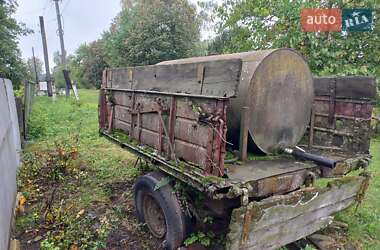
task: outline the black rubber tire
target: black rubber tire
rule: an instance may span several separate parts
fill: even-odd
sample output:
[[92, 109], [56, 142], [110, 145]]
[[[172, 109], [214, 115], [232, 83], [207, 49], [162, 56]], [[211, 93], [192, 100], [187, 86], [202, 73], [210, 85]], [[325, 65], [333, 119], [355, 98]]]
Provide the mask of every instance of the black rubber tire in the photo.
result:
[[154, 189], [159, 181], [166, 176], [160, 172], [152, 172], [145, 175], [138, 177], [134, 186], [134, 198], [137, 217], [140, 222], [145, 223], [143, 211], [143, 196], [150, 193], [161, 208], [164, 214], [166, 225], [165, 246], [168, 249], [173, 250], [179, 248], [183, 243], [187, 236], [187, 228], [189, 228], [188, 220], [182, 210], [179, 202], [172, 187], [169, 185], [165, 185], [154, 192]]

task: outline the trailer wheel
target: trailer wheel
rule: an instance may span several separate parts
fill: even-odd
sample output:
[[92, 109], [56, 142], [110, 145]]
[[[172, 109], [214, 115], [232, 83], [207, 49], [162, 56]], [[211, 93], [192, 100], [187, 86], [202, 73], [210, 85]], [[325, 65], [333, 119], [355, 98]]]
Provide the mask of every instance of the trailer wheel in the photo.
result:
[[182, 212], [180, 204], [176, 196], [174, 191], [170, 185], [166, 185], [156, 190], [154, 190], [157, 184], [165, 175], [159, 172], [152, 172], [137, 178], [134, 188], [134, 197], [137, 217], [140, 222], [145, 223], [153, 235], [154, 236], [159, 239], [165, 239], [165, 246], [169, 249], [176, 249], [181, 246], [187, 235], [188, 221], [184, 213]]

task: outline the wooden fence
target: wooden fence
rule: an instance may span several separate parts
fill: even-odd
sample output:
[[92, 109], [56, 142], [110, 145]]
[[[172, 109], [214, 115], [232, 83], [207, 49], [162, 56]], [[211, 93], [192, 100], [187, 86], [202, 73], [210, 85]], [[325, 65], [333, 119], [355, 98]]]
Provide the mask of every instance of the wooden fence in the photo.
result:
[[24, 145], [25, 141], [29, 138], [27, 138], [28, 132], [28, 122], [29, 120], [32, 107], [32, 103], [33, 97], [35, 93], [35, 83], [30, 81], [24, 81], [24, 94], [23, 98], [19, 97], [16, 97], [16, 105], [18, 117], [19, 127], [21, 140], [21, 144]]

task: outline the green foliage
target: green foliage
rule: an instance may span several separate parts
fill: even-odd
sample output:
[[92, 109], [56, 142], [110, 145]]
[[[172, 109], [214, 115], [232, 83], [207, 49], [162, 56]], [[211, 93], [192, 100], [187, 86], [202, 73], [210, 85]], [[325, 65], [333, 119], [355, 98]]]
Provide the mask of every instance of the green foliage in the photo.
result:
[[[211, 45], [211, 49], [223, 53], [286, 47], [295, 49], [303, 54], [309, 62], [310, 67], [314, 74], [319, 75], [373, 75], [379, 77], [380, 69], [378, 62], [380, 55], [380, 33], [379, 2], [375, 0], [349, 1], [344, 0], [322, 1], [275, 1], [253, 0], [232, 1], [224, 0], [222, 4], [215, 9], [215, 15], [218, 21], [218, 36]], [[300, 25], [300, 10], [307, 7], [318, 8], [338, 7], [343, 8], [373, 8], [374, 29], [370, 32], [330, 33], [311, 33], [302, 31]]]
[[43, 111], [37, 110], [36, 111], [32, 113], [31, 117], [29, 118], [28, 125], [28, 138], [33, 139], [37, 139], [41, 137], [46, 135], [46, 130], [47, 130], [46, 126], [46, 122], [48, 118], [46, 114]]
[[11, 16], [15, 13], [17, 6], [17, 2], [14, 0], [9, 0], [7, 1], [0, 1], [0, 68], [0, 77], [7, 78], [11, 80], [16, 89], [20, 86], [23, 79], [25, 79], [26, 73], [26, 68], [25, 64], [22, 60], [20, 51], [18, 47], [18, 37], [27, 34], [32, 31], [25, 28], [24, 24], [19, 23]]
[[25, 90], [25, 85], [23, 84], [21, 85], [20, 85], [18, 89], [14, 90], [14, 94], [16, 98], [19, 98], [23, 101]]
[[193, 233], [184, 241], [184, 245], [187, 246], [189, 246], [196, 243], [200, 243], [201, 245], [205, 247], [209, 247], [211, 245], [212, 241], [215, 236], [212, 232], [205, 233], [203, 232], [195, 232], [197, 233]]
[[63, 73], [64, 67], [63, 65], [58, 65], [54, 67], [52, 75], [52, 79], [54, 80], [54, 83], [57, 89], [65, 88], [66, 84]]
[[222, 54], [226, 47], [229, 46], [231, 37], [231, 33], [228, 30], [224, 30], [209, 42], [208, 46], [208, 50], [210, 54]]
[[[88, 126], [83, 126], [84, 121], [85, 121], [95, 114], [94, 113], [93, 109], [97, 106], [95, 97], [94, 103], [81, 105], [81, 102], [76, 102], [73, 97], [68, 102], [63, 98], [59, 98], [54, 102], [48, 96], [41, 96], [43, 97], [34, 98], [34, 100], [38, 99], [38, 101], [34, 101], [32, 107], [32, 111], [29, 122], [29, 135], [30, 139], [44, 139], [59, 136], [59, 135], [64, 136], [75, 134], [88, 130]], [[90, 134], [84, 133], [87, 137]], [[90, 136], [95, 136], [93, 132]], [[86, 101], [86, 95], [83, 100]]]
[[195, 54], [195, 48], [199, 48], [200, 30], [201, 20], [197, 15], [195, 6], [191, 4], [186, 0], [179, 0], [159, 1], [148, 0], [144, 1], [138, 1], [130, 8], [124, 9], [119, 15], [110, 31], [104, 34], [105, 46], [109, 65], [114, 66], [129, 66], [154, 64], [164, 60], [174, 59], [188, 57]]
[[36, 73], [35, 73], [37, 70], [37, 74], [39, 81], [44, 81], [43, 68], [43, 63], [40, 59], [36, 57], [35, 59], [36, 65], [36, 70], [35, 70], [33, 58], [28, 58], [26, 61], [26, 65], [27, 75], [26, 79], [35, 82], [36, 80]]
[[64, 138], [54, 141], [54, 145], [51, 150], [43, 152], [26, 152], [23, 156], [23, 167], [19, 171], [18, 175], [20, 178], [18, 183], [20, 187], [35, 183], [42, 181], [57, 183], [65, 179], [66, 175], [78, 174], [78, 169], [75, 168], [74, 162], [78, 157], [78, 147], [79, 143], [77, 135], [73, 138]]
[[[48, 232], [46, 239], [41, 242], [41, 250], [64, 249], [79, 249], [79, 245], [81, 249], [104, 249], [106, 246], [105, 241], [107, 236], [109, 232], [112, 228], [112, 225], [109, 221], [107, 217], [100, 218], [100, 220], [90, 215], [72, 217], [68, 215], [61, 216], [59, 221], [55, 223], [63, 225], [57, 230]], [[92, 230], [95, 228], [97, 230]]]
[[109, 66], [106, 62], [104, 51], [104, 45], [103, 40], [99, 40], [87, 44], [83, 44], [77, 49], [75, 54], [70, 63], [70, 67], [72, 74], [73, 78], [78, 81], [80, 87], [85, 88], [94, 88], [92, 87], [100, 88], [102, 80], [102, 71]]

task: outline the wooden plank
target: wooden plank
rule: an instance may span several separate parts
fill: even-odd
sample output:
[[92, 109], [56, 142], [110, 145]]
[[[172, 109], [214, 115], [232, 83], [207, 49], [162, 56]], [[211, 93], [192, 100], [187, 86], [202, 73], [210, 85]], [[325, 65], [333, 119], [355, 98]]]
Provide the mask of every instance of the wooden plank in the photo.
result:
[[131, 107], [132, 105], [132, 93], [123, 92], [113, 91], [112, 94], [113, 100], [116, 105], [123, 105], [121, 106]]
[[191, 143], [186, 142], [179, 139], [175, 139], [175, 151], [177, 155], [182, 157], [185, 161], [191, 162], [203, 168], [206, 164], [207, 160], [208, 160], [207, 151], [206, 149], [200, 146], [195, 145]]
[[314, 78], [314, 83], [315, 95], [320, 96], [330, 96], [329, 89], [329, 83], [332, 79], [336, 79], [336, 96], [339, 98], [346, 98], [361, 99], [363, 98], [368, 99], [372, 99], [376, 98], [376, 82], [374, 77], [360, 76], [347, 76], [343, 77], [320, 77]]
[[[175, 138], [191, 143], [204, 147], [206, 147], [208, 142], [208, 137], [198, 135], [207, 135], [207, 131], [212, 128], [208, 126], [200, 124], [196, 121], [178, 117], [175, 122], [174, 132], [175, 134]], [[141, 116], [141, 127], [148, 130], [156, 132], [158, 137], [160, 125], [157, 113], [146, 113]], [[130, 112], [127, 107], [116, 105], [115, 108], [115, 119], [131, 124], [131, 119]], [[168, 115], [162, 115], [166, 126], [168, 126]], [[137, 126], [137, 123], [134, 124]]]
[[177, 111], [176, 115], [179, 117], [186, 118], [192, 120], [198, 120], [200, 113], [214, 114], [217, 112], [215, 100], [207, 100], [205, 99], [203, 100], [195, 98], [180, 98], [177, 100], [177, 104], [176, 109]]
[[275, 249], [306, 236], [328, 225], [331, 221], [331, 215], [350, 206], [355, 200], [363, 182], [364, 177], [345, 177], [330, 185], [325, 188], [307, 188], [285, 195], [271, 197], [259, 202], [251, 202], [248, 206], [235, 209], [232, 214], [230, 226], [230, 232], [227, 237], [227, 249]]
[[[342, 115], [361, 118], [367, 119], [371, 117], [372, 112], [373, 104], [368, 102], [360, 103], [348, 102], [344, 100], [340, 99], [337, 99], [335, 105], [335, 115]], [[316, 110], [316, 113], [321, 113], [328, 114], [329, 110], [329, 106], [328, 99], [319, 98], [314, 101]]]
[[128, 134], [130, 133], [130, 123], [127, 123], [123, 121], [116, 119], [114, 121], [114, 129], [117, 129], [122, 130]]
[[[221, 140], [216, 143], [212, 140], [214, 128], [199, 120], [201, 116], [209, 117], [213, 117], [217, 114], [225, 117], [225, 99], [206, 99], [195, 97], [183, 97], [168, 95], [162, 95], [155, 93], [140, 93], [138, 92], [130, 93], [122, 91], [112, 90], [113, 97], [110, 99], [114, 104], [113, 128], [122, 130], [129, 134], [130, 137], [139, 141], [141, 145], [146, 145], [156, 149], [163, 156], [170, 152], [168, 141], [168, 135], [164, 134], [165, 128], [172, 133], [174, 150], [177, 157], [205, 168], [209, 160], [213, 160], [214, 156], [212, 154], [216, 149], [221, 153], [225, 151], [225, 142]], [[209, 155], [206, 147], [213, 144], [221, 144], [217, 147], [214, 146], [213, 150]], [[219, 158], [215, 161], [217, 169], [221, 169]], [[163, 121], [162, 127], [158, 116], [160, 111]], [[221, 103], [218, 112], [216, 102]], [[172, 115], [172, 120], [168, 119], [170, 114]]]
[[102, 82], [102, 90], [101, 88], [99, 92], [98, 107], [98, 112], [99, 128], [102, 130], [106, 129], [107, 125], [107, 115], [108, 117], [107, 110], [107, 103], [105, 91], [103, 88], [105, 88], [107, 83], [107, 71], [105, 70], [103, 71]]
[[129, 80], [129, 76], [128, 69], [120, 68], [122, 69], [112, 69], [112, 86], [113, 88], [126, 89], [131, 89], [132, 87], [132, 81]]
[[190, 120], [182, 118], [177, 118], [175, 125], [175, 138], [198, 145], [203, 147], [207, 147], [208, 141], [208, 137], [206, 136], [210, 127], [200, 124], [193, 120]]
[[[201, 64], [203, 70], [202, 79], [202, 85], [199, 81], [199, 72], [198, 68], [200, 64], [196, 63], [181, 64], [175, 65], [155, 65], [118, 69], [112, 69], [112, 84], [112, 88], [126, 89], [147, 90], [165, 92], [195, 94], [203, 94], [215, 96], [224, 96], [229, 97], [235, 95], [240, 76], [241, 64], [241, 59], [230, 60], [206, 62]], [[131, 81], [129, 73], [133, 75], [133, 80]]]
[[20, 97], [15, 97], [16, 108], [17, 110], [18, 122], [20, 134], [21, 145], [23, 148], [24, 144], [24, 140], [26, 139], [25, 131], [24, 118], [24, 110], [22, 100]]
[[128, 110], [129, 108], [123, 106], [117, 105], [115, 105], [115, 119], [116, 119], [129, 123], [131, 123], [131, 119], [130, 112]]

